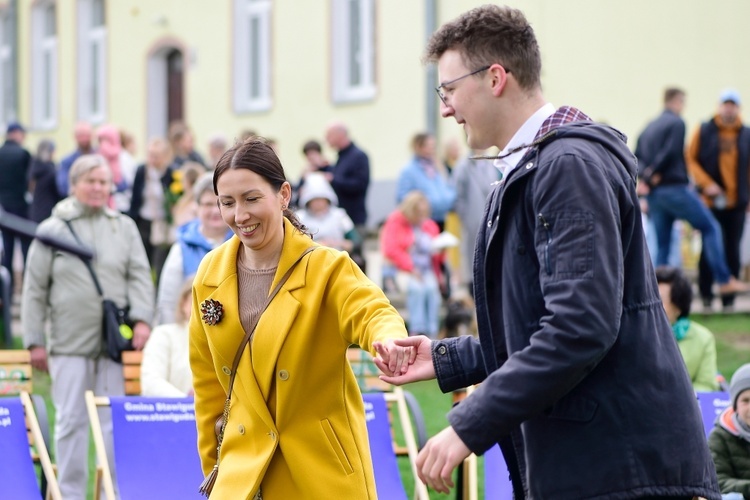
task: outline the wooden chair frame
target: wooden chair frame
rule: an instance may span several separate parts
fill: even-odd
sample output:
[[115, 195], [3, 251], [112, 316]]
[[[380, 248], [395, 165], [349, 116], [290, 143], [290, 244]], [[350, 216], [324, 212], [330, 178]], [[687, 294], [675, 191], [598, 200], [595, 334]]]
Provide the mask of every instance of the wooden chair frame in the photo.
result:
[[51, 461], [40, 424], [37, 418], [33, 401], [29, 393], [23, 390], [19, 395], [25, 411], [26, 419], [29, 432], [33, 438], [33, 445], [36, 449], [40, 464], [42, 469], [42, 473], [47, 480], [45, 500], [62, 500], [62, 497], [57, 480], [55, 468]]

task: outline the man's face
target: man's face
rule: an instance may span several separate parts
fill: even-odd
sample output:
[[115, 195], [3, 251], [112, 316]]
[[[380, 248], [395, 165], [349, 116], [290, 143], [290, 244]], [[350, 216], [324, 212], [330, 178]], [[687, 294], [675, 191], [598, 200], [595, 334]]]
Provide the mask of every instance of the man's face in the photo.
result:
[[735, 102], [731, 101], [727, 101], [719, 105], [719, 115], [724, 123], [730, 124], [735, 122], [739, 115], [740, 108]]
[[470, 147], [476, 149], [485, 149], [495, 145], [492, 140], [492, 132], [497, 125], [491, 118], [492, 112], [487, 110], [488, 98], [492, 97], [489, 85], [484, 84], [487, 73], [483, 72], [477, 76], [462, 77], [474, 71], [465, 65], [460, 53], [455, 50], [448, 50], [440, 58], [438, 64], [438, 71], [440, 84], [461, 78], [454, 83], [442, 87], [442, 91], [445, 96], [446, 103], [441, 102], [441, 115], [445, 118], [453, 116], [457, 123], [463, 126]]
[[157, 143], [152, 143], [154, 144], [149, 145], [147, 153], [147, 163], [151, 166], [159, 170], [164, 170], [167, 166], [168, 157], [168, 153], [165, 148], [161, 145]]

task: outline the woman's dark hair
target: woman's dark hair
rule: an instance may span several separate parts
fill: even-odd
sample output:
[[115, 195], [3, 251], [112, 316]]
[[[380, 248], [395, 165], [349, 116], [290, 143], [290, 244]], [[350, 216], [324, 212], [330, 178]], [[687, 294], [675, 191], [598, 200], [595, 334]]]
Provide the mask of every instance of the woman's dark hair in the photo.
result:
[[665, 283], [670, 285], [670, 301], [681, 311], [677, 319], [686, 317], [690, 314], [691, 304], [693, 297], [692, 287], [690, 282], [683, 272], [678, 268], [670, 266], [660, 266], [655, 269], [658, 284]]
[[[218, 196], [217, 184], [219, 179], [228, 169], [246, 169], [262, 177], [278, 192], [287, 180], [283, 167], [277, 155], [266, 139], [258, 136], [251, 136], [245, 140], [237, 143], [223, 154], [219, 160], [213, 174], [213, 192]], [[310, 236], [308, 229], [304, 226], [291, 209], [286, 207], [283, 214], [297, 230], [306, 235]]]

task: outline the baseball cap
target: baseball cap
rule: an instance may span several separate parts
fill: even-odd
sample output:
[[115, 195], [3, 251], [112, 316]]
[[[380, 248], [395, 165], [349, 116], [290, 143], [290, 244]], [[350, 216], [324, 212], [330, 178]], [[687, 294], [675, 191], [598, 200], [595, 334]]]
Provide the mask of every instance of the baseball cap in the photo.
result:
[[731, 101], [737, 105], [741, 105], [741, 100], [740, 95], [738, 91], [734, 89], [726, 89], [721, 92], [719, 103], [723, 103]]
[[8, 124], [6, 133], [9, 134], [17, 131], [26, 132], [25, 128], [19, 123], [17, 122], [12, 122]]

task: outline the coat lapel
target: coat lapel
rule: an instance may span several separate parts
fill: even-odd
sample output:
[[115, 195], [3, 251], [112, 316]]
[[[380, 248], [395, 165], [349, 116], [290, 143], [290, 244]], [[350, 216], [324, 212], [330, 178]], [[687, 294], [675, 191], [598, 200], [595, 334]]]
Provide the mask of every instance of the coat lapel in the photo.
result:
[[[204, 325], [207, 337], [212, 349], [217, 374], [228, 389], [229, 377], [224, 371], [224, 367], [231, 369], [234, 358], [245, 333], [240, 321], [238, 297], [238, 285], [236, 267], [236, 260], [240, 242], [236, 236], [224, 243], [222, 249], [217, 252], [216, 258], [211, 260], [209, 269], [204, 275], [203, 287], [215, 289], [205, 298], [219, 301], [223, 306], [224, 314], [219, 324], [214, 326]], [[238, 365], [233, 393], [241, 393], [248, 403], [247, 407], [252, 408], [269, 428], [276, 428], [265, 403], [265, 399], [258, 385], [249, 360], [248, 348], [246, 346]]]
[[[306, 278], [307, 264], [310, 257], [305, 257], [297, 266], [262, 316], [259, 322], [253, 339], [252, 354], [252, 362], [260, 390], [267, 402], [280, 352], [286, 340], [292, 329], [301, 305], [291, 292], [304, 286]], [[310, 239], [295, 229], [288, 220], [284, 218], [285, 226], [285, 235], [284, 244], [278, 267], [272, 285], [272, 290], [277, 284], [281, 278], [307, 248], [314, 245]]]

